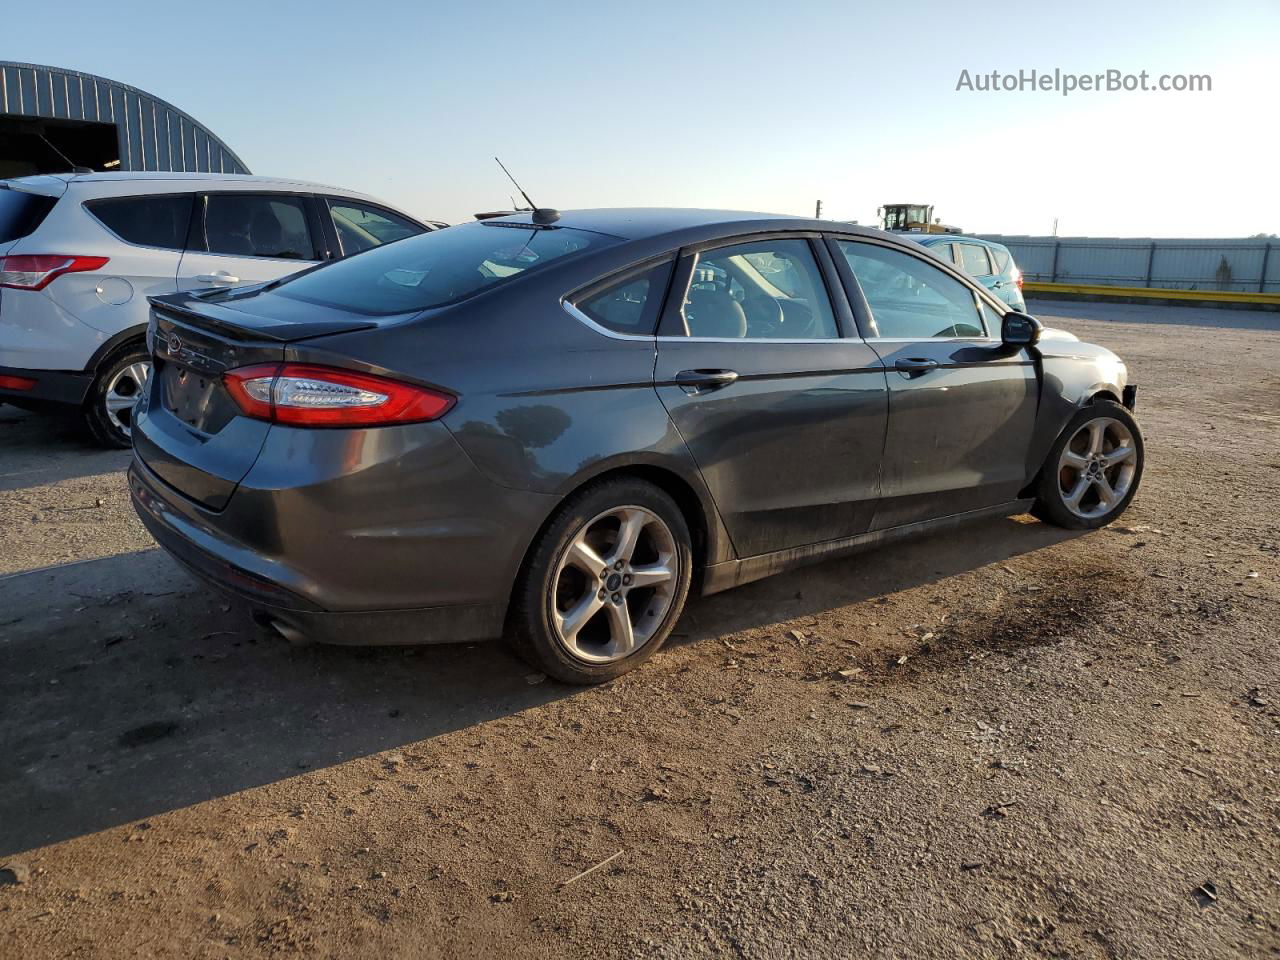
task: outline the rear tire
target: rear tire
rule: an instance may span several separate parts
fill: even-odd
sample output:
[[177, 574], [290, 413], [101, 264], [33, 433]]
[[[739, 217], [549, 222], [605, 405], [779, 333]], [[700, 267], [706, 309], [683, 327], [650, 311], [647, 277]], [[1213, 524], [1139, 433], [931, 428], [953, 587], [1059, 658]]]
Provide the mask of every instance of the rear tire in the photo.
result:
[[142, 340], [126, 344], [108, 356], [99, 368], [83, 407], [84, 422], [93, 441], [107, 448], [128, 448], [132, 445], [131, 432], [133, 408], [142, 392], [146, 376], [151, 369], [151, 358]]
[[1145, 460], [1144, 442], [1140, 428], [1127, 408], [1111, 400], [1098, 400], [1083, 408], [1070, 420], [1050, 450], [1037, 483], [1035, 504], [1031, 512], [1042, 520], [1067, 529], [1086, 530], [1099, 528], [1113, 521], [1128, 507], [1139, 487]]
[[660, 488], [636, 478], [617, 478], [593, 484], [566, 499], [535, 543], [514, 590], [507, 634], [514, 651], [532, 665], [561, 681], [577, 684], [597, 684], [611, 680], [643, 663], [663, 645], [683, 610], [692, 577], [692, 548], [688, 524], [676, 503]]

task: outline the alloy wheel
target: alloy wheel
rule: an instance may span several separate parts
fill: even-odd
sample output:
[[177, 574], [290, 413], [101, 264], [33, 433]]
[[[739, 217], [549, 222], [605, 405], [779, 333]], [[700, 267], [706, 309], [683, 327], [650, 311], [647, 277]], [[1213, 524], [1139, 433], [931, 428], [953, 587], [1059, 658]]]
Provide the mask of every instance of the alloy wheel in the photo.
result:
[[581, 527], [562, 553], [551, 583], [551, 619], [557, 639], [572, 656], [594, 664], [609, 663], [633, 654], [653, 637], [671, 608], [675, 595], [680, 561], [673, 533], [656, 513], [640, 506], [620, 506], [601, 513]]
[[1058, 489], [1064, 506], [1081, 519], [1093, 520], [1108, 514], [1122, 503], [1130, 491], [1138, 466], [1138, 455], [1132, 434], [1126, 425], [1114, 418], [1099, 417], [1082, 424], [1063, 449], [1058, 466]]
[[131, 436], [134, 409], [142, 394], [143, 388], [151, 369], [151, 363], [147, 361], [138, 361], [121, 368], [109, 380], [103, 395], [103, 403], [107, 421], [126, 437]]

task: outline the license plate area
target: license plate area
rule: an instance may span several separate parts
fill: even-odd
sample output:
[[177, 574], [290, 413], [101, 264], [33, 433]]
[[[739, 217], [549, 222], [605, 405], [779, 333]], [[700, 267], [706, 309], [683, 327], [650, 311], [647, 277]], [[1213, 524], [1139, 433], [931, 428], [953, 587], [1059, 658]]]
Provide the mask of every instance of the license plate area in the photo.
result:
[[186, 425], [210, 434], [219, 432], [237, 411], [221, 383], [220, 377], [171, 361], [157, 360], [162, 404], [169, 413]]

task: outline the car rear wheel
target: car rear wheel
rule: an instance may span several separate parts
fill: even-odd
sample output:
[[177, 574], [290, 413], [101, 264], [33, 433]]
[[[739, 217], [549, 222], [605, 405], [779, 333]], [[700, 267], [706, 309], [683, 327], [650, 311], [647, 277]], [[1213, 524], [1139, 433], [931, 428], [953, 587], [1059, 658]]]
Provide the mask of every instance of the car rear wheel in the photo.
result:
[[130, 447], [133, 413], [151, 368], [151, 359], [142, 342], [128, 345], [112, 355], [102, 364], [90, 390], [84, 409], [84, 418], [91, 436], [100, 445], [117, 448]]
[[664, 491], [646, 481], [624, 478], [597, 483], [577, 493], [564, 504], [533, 547], [532, 555], [515, 590], [508, 634], [518, 654], [553, 677], [569, 683], [592, 684], [610, 680], [636, 667], [659, 649], [679, 617], [688, 593], [692, 570], [692, 550], [688, 526], [678, 506]]
[[1144, 443], [1138, 423], [1126, 408], [1113, 401], [1104, 400], [1094, 402], [1077, 413], [1051, 448], [1039, 481], [1034, 512], [1043, 520], [1070, 529], [1096, 529], [1112, 521], [1126, 509], [1138, 489], [1144, 465]]

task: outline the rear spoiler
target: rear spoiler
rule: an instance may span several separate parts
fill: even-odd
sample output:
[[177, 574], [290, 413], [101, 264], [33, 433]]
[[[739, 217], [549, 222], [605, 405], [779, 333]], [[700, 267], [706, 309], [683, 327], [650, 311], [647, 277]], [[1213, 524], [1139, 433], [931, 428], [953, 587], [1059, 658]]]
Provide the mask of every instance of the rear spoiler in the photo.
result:
[[55, 198], [61, 198], [68, 188], [68, 181], [61, 177], [42, 175], [36, 175], [27, 177], [7, 179], [0, 179], [0, 189], [7, 189], [34, 195]]
[[309, 316], [304, 319], [275, 318], [261, 314], [232, 309], [217, 303], [209, 303], [191, 292], [148, 297], [148, 301], [154, 310], [180, 322], [205, 328], [239, 341], [266, 340], [284, 343], [330, 334], [343, 333], [376, 328], [378, 324], [372, 320], [358, 319], [348, 315], [328, 320]]

